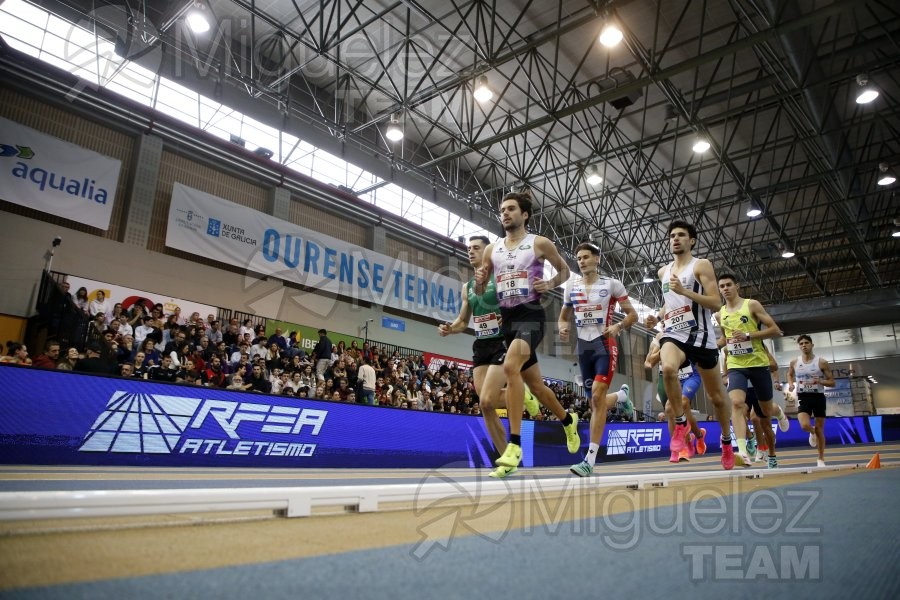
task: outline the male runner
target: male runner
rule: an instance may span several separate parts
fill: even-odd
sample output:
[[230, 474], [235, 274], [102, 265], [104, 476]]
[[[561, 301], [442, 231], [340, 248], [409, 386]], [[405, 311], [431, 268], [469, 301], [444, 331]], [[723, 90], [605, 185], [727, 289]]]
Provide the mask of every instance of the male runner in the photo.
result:
[[[701, 383], [699, 372], [692, 362], [688, 361], [678, 370], [678, 378], [680, 383], [683, 412], [687, 418], [690, 431], [689, 438], [685, 440], [687, 446], [677, 453], [671, 452], [670, 462], [688, 461], [696, 454], [702, 455], [706, 453], [707, 447], [705, 441], [706, 429], [699, 427], [691, 409], [691, 403], [695, 398]], [[644, 364], [649, 369], [659, 364], [659, 371], [657, 379], [657, 394], [663, 406], [668, 425], [670, 438], [674, 435], [675, 424], [674, 403], [669, 403], [664, 384], [660, 359], [660, 348], [659, 341], [664, 333], [660, 330], [651, 342]]]
[[[497, 451], [502, 454], [506, 447], [506, 433], [496, 409], [507, 406], [504, 396], [497, 406], [486, 403], [481, 393], [488, 370], [501, 370], [506, 348], [500, 328], [500, 312], [497, 298], [495, 282], [492, 275], [481, 295], [476, 294], [474, 279], [463, 284], [460, 313], [452, 323], [443, 323], [438, 327], [441, 337], [466, 331], [470, 318], [474, 318], [476, 339], [473, 343], [474, 385], [480, 401], [480, 406], [486, 427]], [[467, 246], [469, 260], [474, 269], [481, 265], [485, 248], [490, 244], [487, 236], [472, 236]], [[540, 410], [538, 401], [526, 386], [525, 390], [524, 407], [533, 418]], [[552, 401], [547, 407], [561, 420], [566, 417], [566, 411], [551, 393]], [[491, 473], [490, 477], [501, 478], [516, 471], [516, 467], [499, 466]]]
[[[698, 239], [694, 225], [677, 219], [668, 226], [669, 245], [674, 261], [657, 271], [662, 283], [664, 303], [663, 318], [663, 335], [660, 341], [664, 385], [670, 404], [674, 400], [675, 428], [670, 445], [671, 451], [679, 453], [685, 447], [688, 425], [682, 404], [676, 400], [682, 395], [677, 372], [687, 359], [697, 367], [707, 395], [714, 409], [722, 431], [722, 467], [728, 471], [734, 467], [734, 455], [729, 430], [729, 410], [724, 398], [724, 389], [718, 370], [718, 353], [711, 317], [721, 306], [717, 291], [714, 269], [708, 260], [695, 258], [691, 253]], [[653, 327], [655, 319], [648, 318], [648, 326]]]
[[[501, 327], [507, 347], [502, 372], [488, 370], [483, 385], [484, 402], [498, 407], [504, 378], [507, 384], [506, 396], [510, 434], [509, 441], [503, 454], [495, 461], [498, 467], [517, 467], [521, 460], [521, 425], [525, 382], [545, 406], [550, 406], [556, 396], [543, 382], [537, 360], [536, 351], [545, 334], [546, 316], [540, 301], [541, 295], [563, 284], [569, 278], [569, 269], [556, 247], [548, 238], [527, 233], [526, 226], [533, 212], [531, 193], [508, 193], [500, 203], [500, 219], [506, 234], [505, 238], [489, 246], [484, 253], [482, 268], [476, 269], [475, 280], [479, 292], [484, 289], [494, 273], [501, 315]], [[569, 412], [562, 421], [570, 453], [576, 453], [581, 445], [577, 429], [577, 416]], [[551, 280], [543, 280], [543, 266], [545, 259], [558, 271]]]
[[[826, 414], [826, 398], [824, 394], [824, 386], [833, 387], [835, 383], [828, 360], [813, 355], [814, 345], [810, 336], [805, 334], [798, 337], [798, 343], [801, 353], [799, 357], [791, 361], [788, 373], [789, 391], [796, 391], [799, 403], [798, 420], [802, 428], [810, 433], [809, 440], [810, 445], [817, 448], [818, 455], [817, 466], [822, 467], [826, 466], [824, 459], [825, 440], [824, 429]], [[815, 424], [811, 425], [811, 417], [815, 418]]]
[[[719, 322], [724, 337], [718, 341], [724, 345], [726, 356], [726, 371], [728, 375], [728, 393], [732, 406], [732, 422], [740, 456], [746, 466], [753, 464], [747, 449], [747, 422], [745, 418], [748, 382], [752, 382], [756, 403], [752, 408], [761, 411], [759, 416], [767, 423], [771, 417], [778, 417], [781, 430], [787, 430], [789, 424], [779, 406], [773, 402], [773, 385], [768, 356], [762, 340], [780, 336], [780, 328], [757, 300], [741, 298], [740, 287], [734, 275], [725, 273], [718, 278], [718, 288], [726, 304], [719, 310]], [[777, 468], [778, 464], [774, 444], [769, 447], [768, 469]]]
[[[558, 320], [559, 337], [562, 342], [568, 342], [571, 318], [574, 313], [577, 336], [576, 348], [578, 355], [581, 374], [585, 385], [591, 382], [590, 444], [584, 460], [570, 468], [571, 472], [582, 477], [589, 476], [593, 470], [606, 422], [608, 408], [607, 391], [616, 369], [618, 350], [615, 340], [623, 330], [627, 330], [637, 319], [637, 315], [629, 299], [624, 285], [617, 279], [601, 277], [598, 269], [600, 252], [596, 245], [587, 242], [577, 245], [575, 253], [581, 276], [566, 283], [562, 306]], [[611, 323], [616, 302], [621, 307], [626, 317], [619, 323]], [[617, 394], [613, 394], [613, 407], [617, 400]]]

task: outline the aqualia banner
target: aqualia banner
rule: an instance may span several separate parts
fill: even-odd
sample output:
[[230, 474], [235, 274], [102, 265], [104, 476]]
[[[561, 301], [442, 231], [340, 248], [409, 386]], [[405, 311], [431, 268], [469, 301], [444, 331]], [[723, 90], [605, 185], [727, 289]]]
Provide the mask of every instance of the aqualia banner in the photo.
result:
[[461, 303], [460, 281], [364, 248], [359, 247], [177, 183], [173, 188], [168, 220], [166, 243], [168, 247], [204, 257], [210, 257], [256, 272], [322, 290], [446, 321], [455, 320]]
[[121, 162], [0, 117], [0, 199], [104, 230], [108, 230], [121, 166]]

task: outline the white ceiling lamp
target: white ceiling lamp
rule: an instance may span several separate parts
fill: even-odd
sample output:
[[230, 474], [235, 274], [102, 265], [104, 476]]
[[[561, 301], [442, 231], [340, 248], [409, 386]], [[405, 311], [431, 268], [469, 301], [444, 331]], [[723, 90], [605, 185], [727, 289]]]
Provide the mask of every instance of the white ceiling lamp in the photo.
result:
[[788, 259], [793, 257], [795, 256], [795, 252], [793, 252], [790, 248], [786, 247], [784, 247], [781, 254], [782, 258]]
[[879, 168], [880, 174], [877, 180], [877, 184], [880, 186], [885, 186], [890, 185], [896, 182], [896, 178], [894, 174], [890, 172], [889, 167], [887, 163], [880, 163]]
[[397, 142], [403, 139], [404, 135], [402, 128], [401, 129], [399, 120], [396, 114], [392, 115], [391, 116], [389, 124], [385, 132], [387, 139], [393, 142]]
[[893, 221], [894, 229], [892, 233], [892, 237], [896, 238], [900, 238], [900, 218], [895, 218]]
[[648, 267], [645, 267], [643, 272], [643, 276], [642, 281], [645, 283], [653, 283], [655, 280], [651, 275]]
[[867, 104], [872, 102], [879, 96], [879, 92], [869, 83], [868, 74], [859, 74], [856, 78], [857, 83], [860, 87], [856, 99], [856, 104]]
[[586, 170], [586, 181], [589, 185], [594, 186], [600, 185], [602, 183], [603, 179], [596, 167], [588, 167]]
[[704, 153], [710, 149], [711, 145], [707, 140], [701, 138], [696, 141], [692, 147], [692, 150], [696, 153], [701, 154], [699, 153]]
[[493, 93], [489, 85], [487, 76], [483, 75], [478, 78], [477, 83], [474, 89], [473, 94], [474, 99], [480, 103], [485, 103], [489, 101], [493, 98]]
[[185, 21], [193, 33], [200, 34], [208, 32], [211, 26], [209, 12], [202, 2], [196, 1], [186, 14]]
[[602, 30], [599, 37], [599, 42], [606, 47], [611, 48], [617, 46], [622, 40], [624, 36], [622, 31], [613, 23], [607, 23]]
[[746, 215], [751, 218], [756, 218], [762, 215], [763, 211], [758, 202], [753, 199], [750, 203], [746, 212]]

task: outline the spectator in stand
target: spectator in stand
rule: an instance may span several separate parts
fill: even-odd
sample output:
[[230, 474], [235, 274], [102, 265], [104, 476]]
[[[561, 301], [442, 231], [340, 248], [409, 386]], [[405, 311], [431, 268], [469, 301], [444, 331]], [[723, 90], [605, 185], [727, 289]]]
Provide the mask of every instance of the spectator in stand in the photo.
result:
[[7, 355], [0, 357], [0, 363], [7, 364], [15, 364], [25, 366], [30, 366], [32, 362], [28, 356], [27, 347], [23, 344], [13, 341], [7, 341]]
[[274, 333], [267, 339], [267, 344], [270, 348], [272, 344], [276, 344], [281, 352], [285, 351], [287, 348], [287, 342], [283, 335], [283, 330], [280, 328], [276, 328]]
[[88, 308], [89, 314], [95, 315], [99, 313], [103, 313], [107, 317], [112, 313], [112, 305], [106, 297], [104, 290], [98, 290], [95, 295], [95, 299], [89, 302]]
[[178, 352], [186, 342], [186, 333], [175, 324], [166, 331], [170, 332], [164, 337], [170, 340], [164, 345], [163, 354], [171, 355], [174, 352]]
[[70, 285], [68, 281], [64, 281], [59, 284], [60, 293], [62, 293], [64, 300], [68, 300], [74, 304], [74, 299], [70, 292]]
[[126, 378], [134, 378], [134, 365], [131, 363], [124, 363], [119, 366], [119, 376]]
[[347, 349], [345, 354], [355, 362], [360, 365], [360, 358], [362, 354], [359, 348], [356, 340], [352, 340], [349, 348]]
[[232, 377], [230, 382], [225, 389], [237, 391], [244, 391], [244, 386], [243, 375], [234, 374]]
[[324, 384], [320, 384], [322, 383], [316, 385], [314, 389], [315, 391], [313, 396], [310, 397], [317, 399], [325, 399]]
[[251, 387], [251, 391], [269, 394], [273, 388], [265, 375], [261, 366], [255, 363], [252, 368], [249, 380]]
[[311, 389], [315, 389], [317, 382], [317, 378], [313, 370], [312, 365], [308, 364], [304, 366], [301, 376], [301, 384], [307, 386]]
[[57, 368], [59, 370], [63, 370], [72, 371], [77, 362], [81, 358], [79, 354], [78, 349], [74, 347], [71, 347], [66, 351], [66, 355], [58, 361]]
[[105, 374], [110, 374], [109, 363], [101, 358], [101, 348], [99, 344], [95, 342], [87, 346], [84, 358], [80, 359], [75, 365], [73, 370], [77, 372]]
[[182, 341], [181, 346], [169, 353], [169, 355], [172, 361], [173, 368], [178, 369], [183, 368], [186, 364], [192, 360], [192, 348], [190, 343], [186, 341]]
[[148, 369], [145, 378], [152, 381], [170, 382], [174, 383], [177, 379], [178, 373], [177, 369], [173, 368], [171, 356], [163, 355], [160, 364], [152, 366]]
[[281, 368], [281, 348], [276, 342], [270, 342], [266, 355], [266, 365], [268, 370], [272, 371], [277, 368]]
[[145, 356], [144, 365], [148, 367], [160, 364], [160, 353], [155, 349], [156, 341], [148, 337], [144, 340], [139, 349]]
[[59, 360], [60, 346], [58, 342], [54, 341], [46, 341], [44, 353], [37, 356], [32, 362], [32, 366], [47, 369], [57, 369], [57, 361]]
[[249, 351], [251, 362], [255, 362], [257, 356], [262, 357], [263, 360], [267, 359], [269, 350], [266, 344], [266, 337], [256, 337], [253, 344], [250, 348]]
[[217, 387], [222, 388], [226, 387], [226, 376], [222, 369], [221, 359], [214, 356], [210, 361], [206, 369], [202, 371], [201, 376], [203, 383], [210, 387]]
[[346, 351], [346, 346], [345, 342], [342, 340], [337, 343], [336, 349], [336, 353], [339, 358], [343, 358]]
[[323, 328], [318, 331], [319, 339], [313, 350], [313, 355], [316, 366], [316, 374], [320, 381], [325, 380], [325, 372], [330, 364], [332, 364], [331, 359], [333, 345], [331, 341], [327, 336], [327, 331]]
[[254, 329], [250, 318], [244, 320], [239, 330], [239, 334], [241, 339], [245, 339], [248, 334], [252, 340], [254, 336]]
[[347, 397], [351, 389], [348, 385], [348, 380], [343, 377], [338, 380], [338, 386], [335, 390], [339, 395], [340, 399], [344, 402], [347, 401]]
[[109, 315], [109, 320], [111, 324], [114, 321], [119, 321], [124, 314], [123, 307], [121, 303], [117, 302], [113, 306], [111, 311]]
[[88, 293], [86, 287], [80, 287], [76, 292], [74, 300], [75, 305], [83, 312], [86, 314], [90, 314], [89, 311], [89, 307], [90, 301], [88, 297]]
[[250, 346], [242, 341], [235, 351], [231, 354], [230, 358], [230, 362], [234, 365], [240, 362], [242, 356], [246, 356], [249, 360], [249, 350]]
[[224, 341], [223, 333], [221, 330], [221, 324], [219, 320], [215, 319], [210, 323], [209, 322], [209, 327], [206, 332], [206, 336], [208, 337], [211, 344], [217, 346], [220, 342]]
[[290, 388], [293, 394], [293, 389], [290, 383], [290, 374], [279, 369], [274, 369], [270, 380], [271, 386], [271, 393], [278, 395], [282, 394], [286, 388]]
[[153, 318], [148, 315], [141, 318], [141, 325], [137, 326], [134, 333], [135, 343], [140, 347], [144, 341], [154, 330], [151, 323], [152, 323]]
[[222, 334], [222, 338], [223, 340], [229, 348], [235, 347], [239, 342], [241, 338], [240, 333], [240, 327], [236, 318], [232, 318]]

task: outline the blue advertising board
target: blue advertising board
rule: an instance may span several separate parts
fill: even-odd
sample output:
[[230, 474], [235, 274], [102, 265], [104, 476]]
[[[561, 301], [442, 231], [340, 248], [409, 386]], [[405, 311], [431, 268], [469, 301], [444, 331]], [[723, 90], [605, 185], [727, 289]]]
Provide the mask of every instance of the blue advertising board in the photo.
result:
[[390, 329], [395, 330], [401, 332], [405, 332], [405, 320], [401, 319], [382, 316], [382, 327], [386, 329]]
[[[451, 464], [490, 467], [495, 454], [481, 417], [378, 407], [237, 392], [199, 386], [191, 386], [0, 365], [0, 463], [18, 464], [348, 468], [433, 468]], [[664, 423], [609, 423], [603, 441], [607, 461], [668, 456], [669, 435]], [[582, 457], [567, 453], [561, 423], [524, 421], [522, 430], [523, 466], [571, 465]], [[826, 436], [831, 445], [877, 442], [900, 439], [900, 416], [827, 419]], [[789, 431], [777, 433], [779, 446], [806, 446], [808, 436], [794, 420]], [[718, 453], [719, 425], [713, 421], [701, 423], [707, 428], [710, 452]], [[588, 438], [588, 422], [579, 425], [584, 447]]]

